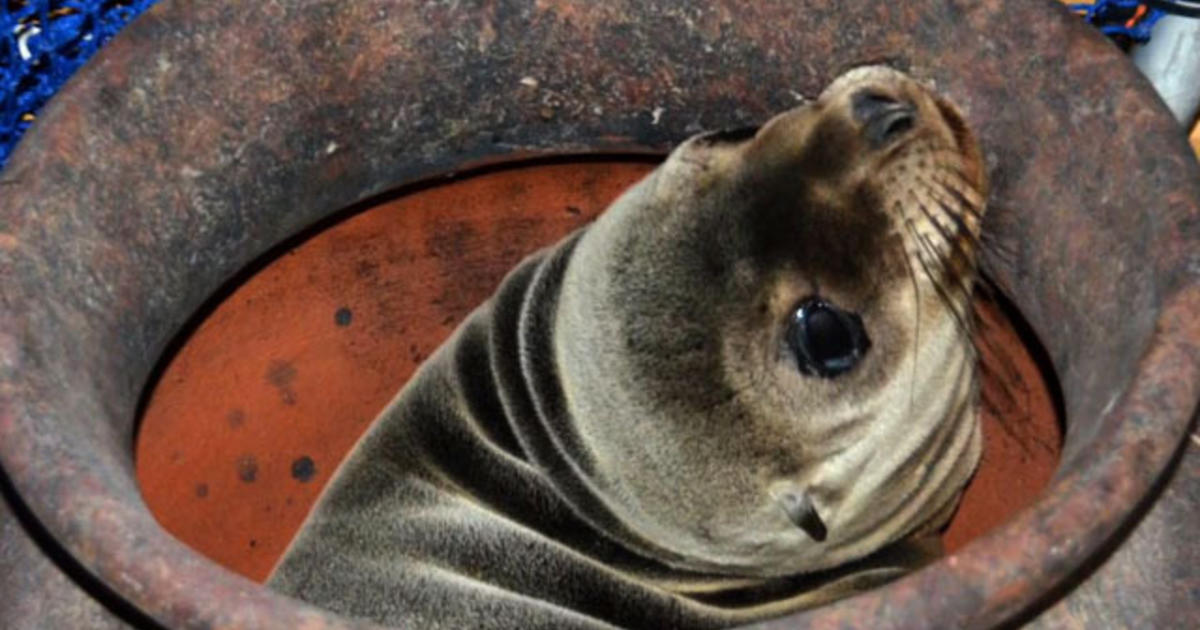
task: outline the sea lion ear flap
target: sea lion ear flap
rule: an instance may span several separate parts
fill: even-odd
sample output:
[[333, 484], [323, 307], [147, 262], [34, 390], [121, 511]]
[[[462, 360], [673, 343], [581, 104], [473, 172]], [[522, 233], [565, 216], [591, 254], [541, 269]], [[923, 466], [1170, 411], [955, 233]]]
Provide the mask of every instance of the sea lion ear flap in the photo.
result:
[[827, 529], [816, 508], [809, 494], [802, 491], [786, 491], [779, 496], [780, 505], [791, 521], [817, 542], [823, 542], [827, 537]]

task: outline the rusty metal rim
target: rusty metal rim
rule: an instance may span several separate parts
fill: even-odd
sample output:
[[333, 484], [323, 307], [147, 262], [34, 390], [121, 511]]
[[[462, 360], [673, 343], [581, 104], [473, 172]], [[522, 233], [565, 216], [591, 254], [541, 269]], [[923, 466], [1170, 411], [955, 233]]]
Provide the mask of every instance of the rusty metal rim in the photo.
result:
[[[277, 242], [331, 212], [396, 185], [436, 176], [466, 162], [499, 159], [514, 152], [539, 153], [563, 146], [604, 151], [641, 147], [658, 151], [684, 130], [648, 130], [626, 118], [579, 126], [568, 133], [549, 127], [521, 127], [519, 141], [501, 148], [477, 142], [465, 149], [441, 144], [401, 166], [379, 167], [368, 150], [340, 160], [336, 173], [320, 172], [312, 160], [294, 166], [331, 189], [296, 202], [304, 211], [243, 217], [250, 233], [229, 256], [195, 273], [196, 286], [160, 295], [123, 285], [89, 250], [53, 249], [77, 235], [125, 244], [133, 254], [118, 254], [112, 269], [148, 277], [178, 278], [180, 259], [144, 240], [160, 210], [147, 207], [111, 237], [113, 214], [91, 213], [89, 193], [70, 190], [89, 182], [98, 194], [146, 185], [139, 171], [106, 172], [77, 137], [117, 146], [130, 139], [89, 124], [88, 107], [112, 85], [125, 85], [153, 71], [153, 64], [139, 62], [179, 33], [233, 28], [223, 10], [170, 1], [136, 23], [72, 83], [18, 150], [5, 177], [34, 182], [0, 203], [0, 215], [21, 230], [17, 242], [0, 241], [4, 268], [20, 281], [2, 289], [7, 312], [0, 314], [0, 463], [24, 503], [66, 553], [134, 607], [162, 623], [182, 627], [369, 627], [278, 596], [192, 553], [160, 530], [138, 497], [128, 433], [136, 399], [156, 357], [170, 335], [228, 275]], [[1052, 355], [1080, 386], [1063, 385], [1070, 408], [1091, 411], [1069, 418], [1068, 443], [1087, 445], [1071, 451], [1042, 500], [1004, 526], [927, 569], [863, 596], [773, 622], [769, 627], [834, 626], [848, 620], [886, 628], [920, 622], [938, 626], [978, 626], [1005, 622], [1036, 604], [1046, 590], [1065, 581], [1132, 516], [1127, 510], [1145, 496], [1180, 445], [1200, 392], [1200, 280], [1186, 274], [1155, 282], [1156, 311], [1122, 348], [1136, 360], [1135, 369], [1117, 365], [1119, 389], [1103, 389], [1079, 374], [1069, 329], [1055, 330], [1054, 311], [1044, 299], [1084, 299], [1038, 291], [1018, 281], [1026, 259], [1053, 254], [1022, 251], [1024, 258], [1001, 268], [1002, 283], [1051, 348]], [[1195, 174], [1195, 163], [1170, 163], [1168, 178], [1183, 189], [1158, 192], [1158, 206], [1195, 214], [1196, 184], [1179, 184]], [[1029, 6], [1048, 31], [1085, 48], [1094, 44], [1061, 14]], [[1171, 252], [1198, 246], [1195, 232], [1161, 235], [1162, 265], [1176, 267]], [[1101, 232], [1108, 217], [1072, 205], [1062, 209], [1084, 231]], [[999, 29], [1009, 22], [1002, 9], [988, 4], [971, 15]], [[1117, 69], [1139, 104], [1152, 101], [1132, 70]], [[100, 183], [73, 167], [79, 159], [118, 182]], [[1165, 134], [1165, 112], [1156, 110], [1139, 125]], [[96, 303], [81, 277], [114, 293], [111, 301]], [[119, 318], [144, 309], [155, 317], [140, 329]], [[154, 263], [123, 256], [158, 251], [164, 269], [137, 267]], [[506, 111], [480, 111], [494, 129], [504, 129]], [[901, 21], [924, 5], [883, 10]], [[281, 201], [313, 191], [299, 180], [297, 192], [277, 195]], [[184, 216], [165, 212], [168, 234]], [[222, 181], [225, 194], [255, 194]], [[305, 4], [280, 2], [261, 10], [285, 10]], [[321, 104], [300, 104], [299, 122]], [[143, 165], [155, 158], [134, 152], [128, 159]], [[554, 56], [557, 43], [537, 51], [543, 58]], [[356, 7], [334, 14], [355, 16]], [[116, 197], [136, 206], [141, 199]], [[807, 78], [819, 84], [822, 71]]]

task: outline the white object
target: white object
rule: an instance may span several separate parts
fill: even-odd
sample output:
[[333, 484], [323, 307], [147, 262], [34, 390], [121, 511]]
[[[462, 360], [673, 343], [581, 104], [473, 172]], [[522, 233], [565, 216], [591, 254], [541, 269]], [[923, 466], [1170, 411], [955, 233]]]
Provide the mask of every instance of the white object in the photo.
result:
[[1195, 121], [1200, 107], [1200, 19], [1171, 15], [1166, 15], [1154, 25], [1150, 41], [1133, 49], [1131, 56], [1134, 62], [1151, 82], [1179, 122], [1188, 127]]

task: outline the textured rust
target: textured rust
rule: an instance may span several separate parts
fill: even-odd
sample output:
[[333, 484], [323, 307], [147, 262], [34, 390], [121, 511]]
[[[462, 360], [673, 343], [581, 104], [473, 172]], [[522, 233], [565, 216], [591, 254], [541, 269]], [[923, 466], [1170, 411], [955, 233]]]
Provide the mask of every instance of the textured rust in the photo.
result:
[[[1068, 430], [1062, 464], [1038, 503], [930, 568], [862, 596], [772, 624], [776, 627], [979, 627], [1044, 615], [1047, 626], [1134, 618], [1164, 628], [1195, 618], [1199, 548], [1182, 535], [1179, 523], [1195, 522], [1200, 496], [1194, 441], [1164, 489], [1156, 485], [1183, 443], [1200, 393], [1200, 173], [1178, 126], [1115, 49], [1056, 4], [1030, 1], [914, 0], [906, 3], [721, 0], [696, 9], [674, 2], [494, 1], [457, 4], [268, 1], [233, 5], [169, 0], [143, 16], [91, 62], [47, 108], [8, 164], [0, 208], [0, 461], [25, 516], [19, 528], [5, 515], [0, 557], [22, 557], [22, 571], [5, 571], [0, 619], [59, 614], [58, 605], [146, 625], [132, 610], [171, 628], [354, 628], [350, 622], [272, 594], [200, 557], [162, 531], [142, 503], [132, 472], [132, 434], [139, 395], [174, 334], [225, 281], [290, 234], [381, 191], [473, 164], [550, 151], [660, 150], [694, 130], [758, 122], [857, 63], [883, 60], [931, 80], [960, 104], [984, 143], [994, 194], [987, 229], [996, 244], [988, 261], [993, 274], [1043, 340], [1061, 382]], [[115, 602], [97, 609], [75, 589]], [[38, 547], [21, 535], [44, 526]], [[34, 579], [64, 567], [68, 579]]]

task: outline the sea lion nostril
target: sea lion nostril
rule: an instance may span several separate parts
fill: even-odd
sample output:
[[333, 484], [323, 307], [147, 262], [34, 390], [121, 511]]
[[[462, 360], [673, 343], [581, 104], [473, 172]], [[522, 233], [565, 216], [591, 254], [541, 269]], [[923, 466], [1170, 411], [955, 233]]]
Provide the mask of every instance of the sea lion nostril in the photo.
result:
[[911, 104], [877, 92], [861, 91], [852, 98], [852, 111], [854, 119], [862, 125], [864, 135], [870, 145], [877, 148], [915, 126], [916, 108]]
[[854, 94], [850, 102], [855, 120], [864, 125], [879, 115], [906, 104], [888, 95], [879, 92], [868, 90], [864, 90]]

